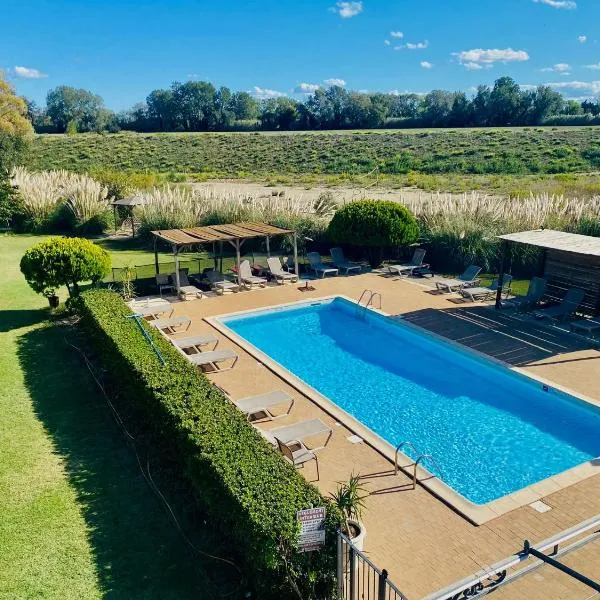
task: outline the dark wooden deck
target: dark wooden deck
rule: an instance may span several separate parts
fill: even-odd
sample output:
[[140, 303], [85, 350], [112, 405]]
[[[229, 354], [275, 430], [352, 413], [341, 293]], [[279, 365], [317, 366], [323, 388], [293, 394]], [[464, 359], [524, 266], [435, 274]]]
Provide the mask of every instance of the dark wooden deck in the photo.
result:
[[498, 311], [488, 306], [472, 306], [443, 309], [445, 310], [426, 309], [399, 315], [407, 321], [434, 333], [505, 362], [514, 366], [522, 366], [558, 355], [593, 348], [592, 344], [565, 331], [538, 323], [530, 317], [508, 312]]

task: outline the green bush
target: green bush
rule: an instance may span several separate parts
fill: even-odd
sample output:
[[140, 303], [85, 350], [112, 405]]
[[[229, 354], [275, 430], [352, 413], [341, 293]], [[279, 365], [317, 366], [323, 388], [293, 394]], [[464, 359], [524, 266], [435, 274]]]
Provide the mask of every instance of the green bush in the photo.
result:
[[[341, 523], [339, 512], [259, 435], [241, 413], [201, 374], [155, 330], [144, 325], [166, 361], [163, 366], [134, 321], [125, 317], [132, 312], [114, 291], [90, 290], [80, 296], [78, 304], [83, 323], [112, 381], [116, 382], [122, 399], [129, 403], [135, 402], [137, 413], [147, 422], [156, 439], [156, 450], [168, 453], [179, 461], [209, 518], [237, 545], [246, 571], [260, 598], [296, 598], [291, 589], [291, 577], [305, 598], [331, 598], [334, 584], [335, 562], [335, 532]], [[296, 518], [297, 510], [317, 506], [327, 506], [327, 546], [319, 552], [301, 554], [294, 550], [299, 530]]]
[[48, 296], [54, 295], [57, 287], [65, 285], [68, 289], [71, 297], [79, 294], [79, 282], [90, 281], [95, 284], [108, 274], [111, 262], [109, 254], [102, 248], [90, 241], [82, 238], [68, 238], [54, 237], [37, 244], [26, 251], [20, 262], [20, 268], [30, 286], [36, 292]]
[[[371, 250], [369, 258], [373, 266], [380, 263], [385, 248], [411, 244], [419, 238], [419, 228], [413, 216], [405, 206], [391, 201], [367, 200], [360, 200], [349, 203], [337, 211], [329, 225], [327, 232], [329, 238], [334, 244], [351, 245], [365, 247]], [[372, 249], [379, 249], [379, 259]]]

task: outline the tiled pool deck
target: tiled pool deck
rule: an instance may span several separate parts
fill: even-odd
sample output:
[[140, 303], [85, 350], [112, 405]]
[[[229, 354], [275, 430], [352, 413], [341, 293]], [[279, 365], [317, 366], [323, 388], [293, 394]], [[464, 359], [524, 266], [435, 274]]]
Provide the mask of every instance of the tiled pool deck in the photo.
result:
[[[352, 472], [360, 474], [370, 492], [364, 517], [367, 529], [366, 552], [377, 565], [388, 570], [391, 578], [409, 598], [419, 598], [471, 574], [521, 549], [523, 540], [540, 541], [600, 513], [600, 464], [595, 467], [599, 473], [560, 490], [548, 485], [547, 495], [532, 494], [531, 501], [541, 499], [553, 509], [542, 514], [528, 506], [518, 508], [476, 527], [420, 486], [413, 490], [410, 478], [403, 474], [393, 475], [393, 465], [365, 443], [352, 443], [346, 439], [353, 433], [211, 326], [204, 318], [230, 313], [339, 294], [357, 299], [365, 288], [382, 293], [382, 309], [385, 313], [404, 315], [415, 324], [506, 361], [528, 373], [600, 403], [600, 352], [577, 340], [541, 330], [524, 323], [516, 326], [480, 304], [454, 303], [451, 296], [437, 296], [413, 281], [387, 279], [373, 274], [313, 281], [314, 291], [299, 293], [297, 285], [286, 285], [174, 304], [174, 316], [188, 315], [194, 321], [185, 336], [214, 332], [220, 339], [219, 348], [234, 348], [241, 355], [237, 365], [232, 371], [208, 375], [211, 379], [227, 390], [234, 398], [280, 389], [290, 392], [296, 400], [292, 414], [263, 426], [267, 429], [318, 416], [333, 428], [334, 434], [328, 446], [319, 452], [320, 480], [317, 484], [324, 494], [331, 492], [339, 481], [346, 480]], [[546, 584], [538, 597], [533, 575], [518, 585], [529, 587], [527, 598], [565, 598], [565, 576], [551, 572], [544, 566], [543, 577]], [[577, 567], [591, 576], [600, 574], [600, 544], [578, 555]], [[311, 480], [314, 476], [314, 466], [310, 463], [301, 472]]]

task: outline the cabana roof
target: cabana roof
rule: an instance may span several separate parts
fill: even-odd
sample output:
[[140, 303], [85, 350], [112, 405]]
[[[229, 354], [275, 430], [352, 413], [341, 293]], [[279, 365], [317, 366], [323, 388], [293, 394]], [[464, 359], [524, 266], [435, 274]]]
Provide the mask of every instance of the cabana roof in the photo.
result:
[[551, 250], [555, 250], [590, 256], [600, 257], [600, 238], [553, 230], [545, 229], [535, 230], [497, 236], [500, 239], [511, 242], [530, 245]]
[[176, 247], [199, 244], [227, 241], [232, 242], [237, 240], [241, 240], [279, 235], [291, 234], [295, 231], [278, 227], [263, 223], [237, 223], [180, 229], [160, 230], [151, 232], [158, 238]]
[[135, 195], [130, 197], [114, 200], [111, 204], [114, 206], [127, 206], [131, 207], [145, 204], [145, 198], [140, 195]]

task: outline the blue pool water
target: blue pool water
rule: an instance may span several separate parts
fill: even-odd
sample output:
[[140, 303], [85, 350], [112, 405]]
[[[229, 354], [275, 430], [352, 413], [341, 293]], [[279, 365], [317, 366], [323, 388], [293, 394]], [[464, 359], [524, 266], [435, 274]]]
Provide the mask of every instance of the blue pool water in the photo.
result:
[[[355, 304], [340, 298], [331, 301], [223, 318], [225, 325], [339, 406], [394, 446], [405, 439], [413, 442], [418, 451], [433, 455], [440, 467], [443, 481], [472, 502], [483, 504], [599, 456], [600, 452], [600, 410], [565, 394], [544, 391], [541, 384], [496, 364], [463, 351], [412, 328], [374, 313], [358, 312]], [[404, 452], [415, 457], [409, 449]]]

